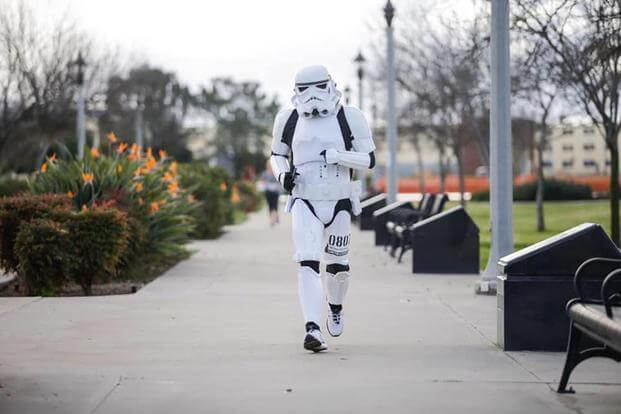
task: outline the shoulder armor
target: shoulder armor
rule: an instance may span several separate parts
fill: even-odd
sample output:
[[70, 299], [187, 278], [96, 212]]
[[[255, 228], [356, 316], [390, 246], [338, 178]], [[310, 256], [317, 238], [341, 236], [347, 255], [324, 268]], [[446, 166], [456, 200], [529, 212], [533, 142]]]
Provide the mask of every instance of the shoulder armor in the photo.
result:
[[292, 108], [282, 108], [277, 114], [275, 118], [273, 130], [273, 135], [274, 141], [278, 141], [284, 143], [290, 147], [291, 145], [291, 141], [297, 120], [297, 111]]
[[344, 109], [346, 118], [353, 137], [353, 144], [354, 150], [368, 153], [374, 151], [376, 148], [373, 142], [372, 133], [368, 125], [366, 118], [361, 110], [353, 106], [345, 106]]

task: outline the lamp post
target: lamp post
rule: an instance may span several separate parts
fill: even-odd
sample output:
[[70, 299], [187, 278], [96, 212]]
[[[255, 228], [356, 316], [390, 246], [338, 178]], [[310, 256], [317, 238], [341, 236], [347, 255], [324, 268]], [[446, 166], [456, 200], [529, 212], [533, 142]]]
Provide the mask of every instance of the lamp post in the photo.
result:
[[496, 294], [497, 264], [499, 259], [513, 251], [512, 195], [512, 139], [511, 135], [510, 84], [509, 11], [509, 0], [491, 0], [491, 42], [490, 46], [491, 68], [490, 147], [490, 201], [492, 236], [490, 253], [487, 266], [475, 288], [477, 293], [486, 294]]
[[[360, 50], [358, 54], [353, 60], [357, 65], [358, 91], [358, 108], [363, 112], [363, 101], [364, 95], [363, 90], [364, 64], [366, 60]], [[367, 194], [367, 174], [365, 170], [359, 171], [361, 181], [361, 186], [362, 194]]]
[[77, 150], [78, 158], [81, 159], [84, 155], [84, 148], [86, 144], [85, 117], [85, 102], [84, 79], [84, 70], [86, 66], [86, 63], [80, 50], [77, 59], [73, 63], [77, 68], [76, 82], [78, 86], [77, 118], [76, 124], [78, 146]]
[[397, 191], [397, 175], [396, 154], [397, 140], [396, 121], [395, 98], [395, 80], [394, 57], [394, 43], [392, 23], [395, 10], [390, 0], [388, 0], [383, 10], [385, 19], [387, 24], [386, 30], [387, 42], [387, 90], [388, 94], [387, 111], [387, 120], [386, 131], [388, 146], [387, 171], [387, 183], [388, 191], [387, 193], [388, 203], [392, 203], [396, 201]]
[[135, 129], [136, 143], [140, 148], [144, 148], [143, 127], [143, 122], [144, 100], [144, 95], [141, 93], [136, 93], [136, 108]]
[[360, 50], [358, 54], [353, 61], [357, 64], [358, 92], [358, 106], [361, 111], [363, 110], [363, 96], [364, 98], [363, 89], [364, 67], [366, 60]]
[[344, 89], [343, 91], [346, 105], [349, 105], [350, 103], [351, 93], [351, 89], [347, 84]]

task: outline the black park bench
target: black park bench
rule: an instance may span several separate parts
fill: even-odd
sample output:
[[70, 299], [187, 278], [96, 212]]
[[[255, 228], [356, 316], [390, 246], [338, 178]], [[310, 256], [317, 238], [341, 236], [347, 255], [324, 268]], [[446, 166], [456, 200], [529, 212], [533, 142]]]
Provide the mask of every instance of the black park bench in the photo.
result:
[[[572, 388], [567, 389], [568, 380], [574, 368], [583, 361], [593, 357], [605, 357], [621, 363], [621, 259], [603, 258], [592, 258], [581, 264], [575, 273], [574, 282], [574, 289], [579, 297], [569, 301], [566, 308], [570, 321], [570, 329], [566, 361], [559, 384], [557, 392], [562, 393], [574, 393]], [[614, 269], [607, 274], [602, 283], [598, 298], [589, 298], [584, 292], [583, 283], [587, 278], [588, 270], [595, 268], [600, 269], [603, 265]]]

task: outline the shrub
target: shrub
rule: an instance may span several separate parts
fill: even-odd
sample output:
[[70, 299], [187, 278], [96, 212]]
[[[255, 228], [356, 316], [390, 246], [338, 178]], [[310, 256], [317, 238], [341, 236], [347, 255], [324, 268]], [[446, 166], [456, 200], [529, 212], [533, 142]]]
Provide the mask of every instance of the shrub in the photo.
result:
[[135, 144], [130, 147], [124, 143], [118, 143], [114, 135], [109, 135], [110, 145], [101, 151], [96, 149], [88, 151], [82, 160], [75, 159], [65, 160], [49, 158], [30, 185], [31, 190], [35, 193], [64, 193], [72, 199], [76, 210], [95, 206], [114, 207], [127, 213], [131, 236], [128, 241], [128, 246], [121, 258], [121, 268], [128, 269], [144, 261], [163, 260], [188, 253], [184, 246], [189, 240], [189, 235], [193, 230], [194, 226], [192, 214], [200, 205], [188, 197], [189, 193], [180, 186], [177, 175], [178, 165], [161, 150], [158, 160], [149, 148], [145, 153]]
[[16, 240], [16, 250], [20, 263], [20, 274], [24, 279], [31, 294], [44, 294], [53, 291], [68, 280], [72, 280], [81, 287], [85, 295], [90, 295], [92, 284], [103, 282], [116, 273], [116, 267], [126, 247], [129, 233], [126, 214], [116, 209], [96, 208], [75, 212], [56, 210], [53, 219], [36, 219], [22, 225]]
[[18, 271], [19, 260], [15, 253], [15, 241], [22, 224], [38, 218], [45, 218], [54, 213], [55, 209], [68, 210], [71, 208], [71, 201], [64, 195], [43, 194], [45, 195], [25, 195], [10, 197], [0, 198], [0, 265], [5, 271], [16, 272]]
[[196, 226], [192, 236], [196, 238], [214, 238], [220, 235], [222, 226], [227, 224], [227, 208], [231, 208], [230, 202], [226, 197], [226, 191], [221, 190], [222, 177], [222, 173], [218, 171], [214, 173], [213, 169], [202, 163], [193, 163], [180, 165], [180, 182], [183, 187], [188, 189], [193, 197], [202, 203], [200, 207], [194, 211]]
[[90, 209], [77, 213], [69, 213], [64, 222], [68, 232], [68, 257], [64, 265], [66, 274], [81, 287], [85, 295], [91, 295], [91, 287], [94, 282], [99, 283], [106, 281], [115, 273], [116, 268], [127, 245], [128, 234], [127, 215], [116, 209]]
[[[571, 182], [552, 179], [544, 180], [544, 201], [551, 201], [587, 200], [592, 199], [592, 193], [591, 188], [587, 185], [580, 184]], [[534, 201], [536, 197], [537, 184], [535, 180], [521, 185], [515, 185], [513, 189], [513, 197], [514, 201]], [[489, 190], [474, 193], [472, 196], [472, 201], [485, 201], [489, 200]]]
[[0, 197], [12, 196], [28, 191], [28, 180], [6, 176], [1, 178], [0, 179]]
[[219, 167], [209, 168], [209, 173], [213, 180], [218, 183], [218, 187], [221, 191], [224, 200], [226, 224], [233, 224], [235, 220], [235, 209], [231, 199], [234, 186], [234, 181], [232, 177], [226, 169]]
[[61, 226], [58, 222], [47, 219], [34, 219], [30, 221], [22, 223], [15, 242], [15, 253], [19, 260], [19, 273], [25, 282], [28, 294], [33, 295], [49, 295], [66, 282], [64, 265], [67, 261], [67, 230]]
[[239, 194], [239, 207], [245, 212], [252, 212], [258, 210], [261, 205], [262, 198], [256, 188], [256, 186], [253, 182], [249, 181], [239, 181], [236, 186]]

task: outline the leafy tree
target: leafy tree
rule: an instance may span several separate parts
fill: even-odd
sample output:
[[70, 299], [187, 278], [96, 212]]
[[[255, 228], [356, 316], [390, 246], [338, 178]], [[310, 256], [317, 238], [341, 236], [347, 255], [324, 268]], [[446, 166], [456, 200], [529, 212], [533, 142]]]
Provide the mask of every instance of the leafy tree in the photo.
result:
[[132, 69], [126, 76], [116, 75], [109, 78], [106, 95], [106, 109], [101, 119], [101, 125], [102, 131], [113, 131], [124, 140], [135, 142], [136, 134], [138, 110], [142, 111], [142, 125], [144, 137], [144, 145], [151, 147], [155, 150], [164, 149], [176, 159], [183, 162], [190, 161], [192, 157], [191, 153], [186, 146], [188, 131], [184, 126], [184, 122], [193, 99], [189, 89], [178, 81], [175, 74], [161, 69], [145, 65]]

